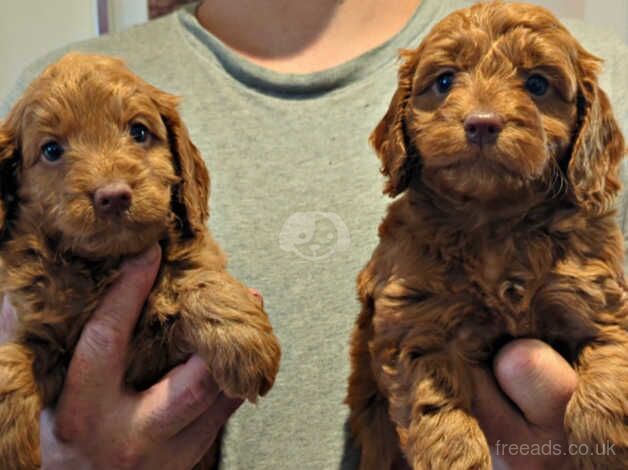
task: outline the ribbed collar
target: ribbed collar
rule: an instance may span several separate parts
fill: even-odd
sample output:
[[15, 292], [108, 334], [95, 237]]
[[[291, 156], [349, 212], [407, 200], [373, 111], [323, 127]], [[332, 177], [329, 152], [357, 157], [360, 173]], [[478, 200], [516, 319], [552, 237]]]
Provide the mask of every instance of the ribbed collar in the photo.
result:
[[412, 17], [400, 32], [381, 45], [349, 61], [326, 70], [304, 74], [280, 73], [254, 63], [224, 44], [200, 24], [195, 15], [197, 4], [192, 4], [182, 8], [172, 15], [172, 20], [178, 22], [191, 47], [245, 86], [253, 88], [263, 93], [285, 97], [289, 95], [317, 95], [348, 86], [370, 76], [386, 64], [393, 62], [397, 59], [399, 49], [417, 46], [420, 38], [424, 36], [433, 23], [442, 17], [448, 10], [450, 0], [422, 0]]

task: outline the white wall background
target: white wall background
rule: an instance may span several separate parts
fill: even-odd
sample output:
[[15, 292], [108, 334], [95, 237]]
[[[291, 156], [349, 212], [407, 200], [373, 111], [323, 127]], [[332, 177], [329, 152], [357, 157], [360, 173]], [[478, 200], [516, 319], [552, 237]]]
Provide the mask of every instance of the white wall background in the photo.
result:
[[[0, 97], [4, 97], [10, 90], [22, 69], [42, 55], [73, 42], [97, 36], [98, 28], [97, 0], [0, 0]], [[120, 30], [147, 19], [147, 0], [109, 0], [109, 31]]]
[[4, 96], [22, 68], [36, 58], [55, 48], [73, 41], [88, 38], [97, 34], [95, 2], [83, 0], [57, 0], [53, 1], [37, 0], [0, 0], [0, 65], [0, 95]]
[[[97, 8], [97, 0], [0, 0], [0, 96], [6, 95], [16, 79], [21, 69], [37, 58], [48, 52], [72, 42], [98, 35]], [[628, 0], [527, 0], [548, 7], [562, 17], [576, 17], [606, 29], [614, 29], [628, 44]], [[147, 20], [147, 0], [109, 0], [109, 31], [121, 30], [133, 24]]]
[[628, 0], [519, 0], [541, 5], [549, 8], [561, 18], [572, 17], [581, 19], [592, 25], [606, 29], [613, 29], [624, 41], [628, 43]]
[[110, 31], [121, 31], [133, 25], [147, 21], [148, 17], [148, 8], [146, 0], [109, 0], [109, 23]]

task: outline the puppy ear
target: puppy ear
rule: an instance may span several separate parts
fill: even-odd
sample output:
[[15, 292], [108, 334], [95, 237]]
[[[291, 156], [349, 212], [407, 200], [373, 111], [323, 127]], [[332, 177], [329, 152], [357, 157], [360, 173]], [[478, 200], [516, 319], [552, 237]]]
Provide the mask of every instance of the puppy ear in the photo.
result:
[[615, 197], [620, 189], [619, 165], [625, 151], [622, 133], [613, 115], [610, 103], [605, 93], [599, 88], [597, 78], [601, 61], [582, 49], [578, 63], [581, 75], [578, 85], [578, 113], [579, 129], [573, 147], [567, 171], [572, 196], [577, 204], [592, 214], [601, 214], [612, 208]]
[[9, 127], [7, 123], [0, 123], [0, 240], [4, 239], [8, 226], [8, 222], [12, 213], [15, 209], [17, 197], [17, 167], [20, 159], [19, 152], [14, 133]]
[[400, 67], [398, 77], [398, 86], [385, 115], [371, 134], [369, 140], [381, 161], [381, 171], [387, 178], [383, 192], [393, 197], [404, 191], [408, 186], [418, 161], [415, 149], [408, 149], [408, 138], [405, 127], [405, 117], [407, 104], [411, 96], [413, 78], [419, 56], [418, 51], [411, 51], [407, 50], [401, 52], [401, 56], [404, 61]]
[[209, 173], [197, 148], [192, 142], [188, 132], [177, 110], [178, 98], [155, 89], [156, 96], [154, 100], [159, 108], [162, 119], [167, 129], [170, 148], [176, 173], [180, 177], [180, 181], [174, 189], [172, 197], [172, 209], [179, 220], [181, 233], [183, 238], [192, 238], [206, 230], [206, 225], [209, 215], [209, 205], [208, 201], [210, 188]]

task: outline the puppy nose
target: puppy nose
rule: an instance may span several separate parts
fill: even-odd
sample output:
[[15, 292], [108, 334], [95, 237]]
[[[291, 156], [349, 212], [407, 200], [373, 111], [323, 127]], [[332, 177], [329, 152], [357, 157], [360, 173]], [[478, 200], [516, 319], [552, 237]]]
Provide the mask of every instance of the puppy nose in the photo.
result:
[[464, 127], [467, 138], [470, 142], [481, 145], [483, 145], [495, 142], [499, 134], [503, 128], [503, 121], [496, 113], [490, 112], [477, 112], [468, 115], [464, 122]]
[[132, 194], [131, 189], [128, 184], [120, 182], [111, 183], [96, 190], [93, 197], [93, 203], [97, 211], [102, 214], [107, 215], [117, 214], [121, 213], [129, 208], [131, 204]]

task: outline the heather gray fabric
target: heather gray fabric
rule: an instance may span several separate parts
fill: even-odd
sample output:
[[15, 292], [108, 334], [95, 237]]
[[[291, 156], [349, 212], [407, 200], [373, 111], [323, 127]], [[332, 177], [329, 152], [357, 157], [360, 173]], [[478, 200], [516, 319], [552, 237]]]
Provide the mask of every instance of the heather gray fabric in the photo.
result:
[[[347, 63], [319, 73], [300, 75], [275, 73], [248, 62], [224, 46], [197, 23], [191, 6], [164, 18], [115, 35], [74, 45], [70, 48], [122, 56], [135, 71], [155, 85], [183, 97], [182, 112], [193, 139], [206, 158], [212, 177], [210, 228], [229, 255], [231, 272], [264, 294], [266, 306], [283, 347], [282, 367], [273, 391], [256, 406], [245, 404], [229, 423], [222, 463], [223, 469], [349, 469], [355, 467], [355, 454], [345, 440], [346, 408], [343, 404], [348, 372], [348, 337], [358, 311], [354, 279], [376, 245], [376, 231], [388, 201], [381, 194], [382, 184], [378, 161], [368, 146], [367, 137], [385, 111], [396, 85], [397, 49], [415, 46], [435, 21], [466, 2], [451, 0], [424, 0], [406, 27], [389, 42]], [[589, 49], [608, 59], [604, 83], [625, 126], [628, 120], [627, 76], [628, 49], [610, 34], [586, 31], [581, 24], [570, 25]], [[6, 113], [8, 106], [43, 66], [58, 57], [62, 51], [48, 56], [25, 71], [14, 92], [0, 109], [0, 117]]]

